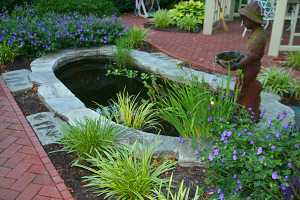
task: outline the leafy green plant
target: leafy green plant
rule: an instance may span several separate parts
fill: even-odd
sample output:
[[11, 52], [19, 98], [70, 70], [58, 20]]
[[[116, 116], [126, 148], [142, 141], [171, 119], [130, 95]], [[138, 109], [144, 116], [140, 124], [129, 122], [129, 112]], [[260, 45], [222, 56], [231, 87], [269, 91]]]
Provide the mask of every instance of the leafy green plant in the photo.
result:
[[287, 61], [287, 65], [294, 68], [300, 69], [300, 52], [296, 52], [292, 53], [289, 53], [288, 56]]
[[194, 18], [190, 16], [184, 16], [184, 17], [180, 19], [177, 21], [177, 25], [180, 29], [190, 32], [195, 32], [197, 29], [198, 25], [198, 21]]
[[5, 65], [13, 62], [16, 56], [16, 55], [11, 47], [6, 44], [7, 43], [3, 43], [1, 44], [0, 42], [0, 65]]
[[204, 159], [208, 161], [208, 182], [219, 188], [219, 195], [226, 199], [235, 193], [242, 199], [299, 199], [300, 195], [296, 188], [299, 188], [299, 175], [300, 164], [299, 160], [300, 152], [300, 136], [299, 132], [295, 132], [291, 129], [291, 125], [284, 120], [288, 117], [286, 112], [282, 112], [275, 118], [266, 119], [264, 126], [248, 126], [246, 127], [240, 126], [233, 129], [227, 129], [221, 134], [219, 138], [213, 141], [213, 147], [207, 151], [209, 155]]
[[159, 124], [157, 118], [157, 110], [153, 107], [155, 107], [155, 104], [147, 101], [138, 102], [138, 96], [129, 95], [125, 90], [123, 92], [118, 94], [117, 97], [117, 101], [113, 101], [113, 103], [116, 109], [117, 113], [117, 114], [114, 118], [117, 122], [125, 125], [132, 128], [145, 130], [150, 129], [154, 129], [158, 128]]
[[99, 153], [94, 157], [90, 156], [86, 161], [91, 164], [84, 166], [79, 164], [79, 166], [92, 172], [92, 175], [84, 177], [85, 181], [87, 182], [86, 186], [91, 188], [98, 195], [103, 195], [107, 198], [118, 199], [135, 200], [139, 199], [140, 200], [146, 199], [153, 194], [154, 190], [159, 188], [161, 184], [166, 184], [168, 180], [161, 179], [160, 176], [166, 172], [172, 170], [175, 164], [173, 161], [165, 161], [158, 166], [157, 166], [152, 162], [153, 152], [154, 152], [152, 148], [142, 148], [135, 144], [133, 146], [125, 148], [121, 150], [111, 149], [105, 151], [104, 154]]
[[122, 131], [118, 128], [114, 126], [110, 122], [103, 118], [96, 119], [98, 120], [86, 119], [85, 121], [79, 122], [74, 125], [68, 125], [65, 127], [63, 127], [63, 138], [58, 142], [63, 145], [63, 151], [70, 153], [75, 153], [77, 156], [79, 161], [81, 161], [86, 158], [87, 158], [87, 154], [91, 155], [95, 155], [105, 150], [106, 149], [117, 145], [119, 136]]
[[63, 0], [65, 1], [57, 0], [50, 0], [52, 1], [44, 0], [36, 0], [34, 4], [34, 6], [38, 11], [41, 15], [48, 12], [65, 13], [63, 14], [75, 12], [85, 15], [88, 15], [93, 14], [99, 16], [110, 16], [118, 13], [118, 9], [117, 9], [115, 4], [114, 1], [110, 0], [103, 0], [99, 1], [95, 0]]
[[160, 10], [156, 12], [155, 13], [153, 17], [154, 26], [157, 28], [166, 28], [170, 27], [173, 23], [171, 16], [168, 10]]
[[203, 1], [197, 1], [191, 0], [189, 1], [182, 1], [178, 4], [174, 7], [176, 8], [170, 10], [171, 16], [173, 21], [177, 23], [178, 21], [184, 17], [188, 16], [196, 20], [198, 22], [196, 23], [202, 24], [204, 23], [205, 13], [205, 5]]
[[263, 70], [263, 71], [259, 76], [258, 78], [262, 84], [264, 89], [269, 92], [271, 92], [277, 94], [281, 96], [290, 95], [294, 95], [294, 89], [297, 83], [296, 81], [291, 75], [289, 71], [279, 68], [270, 68]]
[[[173, 173], [172, 176], [170, 178], [168, 187], [166, 189], [161, 187], [157, 190], [155, 192], [155, 197], [149, 197], [150, 200], [188, 200], [190, 195], [190, 188], [185, 187], [184, 182], [184, 181], [181, 182], [176, 193], [172, 190], [174, 190], [173, 181]], [[204, 195], [204, 191], [203, 188], [201, 188], [197, 187], [194, 196], [191, 200], [203, 200], [205, 199]], [[166, 192], [163, 191], [166, 190]]]
[[147, 34], [147, 33], [146, 29], [141, 28], [137, 27], [133, 26], [135, 27], [130, 28], [127, 33], [126, 37], [128, 38], [129, 48], [133, 48], [133, 49], [141, 47], [144, 41]]

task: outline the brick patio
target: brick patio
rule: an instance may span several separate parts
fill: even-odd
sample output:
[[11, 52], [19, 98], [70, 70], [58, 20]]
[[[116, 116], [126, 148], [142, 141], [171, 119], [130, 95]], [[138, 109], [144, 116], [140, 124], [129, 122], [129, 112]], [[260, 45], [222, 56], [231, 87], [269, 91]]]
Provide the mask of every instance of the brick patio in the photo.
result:
[[4, 82], [0, 80], [0, 200], [46, 200], [73, 199], [67, 188], [42, 147], [32, 129], [26, 120], [24, 116]]
[[[210, 36], [199, 33], [181, 33], [151, 30], [148, 35], [147, 41], [155, 47], [161, 51], [171, 56], [185, 61], [192, 64], [194, 68], [201, 69], [201, 70], [210, 72], [227, 73], [224, 69], [220, 67], [215, 65], [213, 61], [215, 55], [220, 52], [227, 51], [238, 51], [245, 52], [246, 48], [246, 38], [242, 38], [241, 34], [242, 30], [240, 26], [240, 21], [236, 21], [229, 23], [230, 33], [224, 32], [221, 28], [217, 29], [214, 34]], [[132, 15], [126, 15], [121, 17], [125, 24], [129, 26], [143, 26], [144, 23], [150, 20], [141, 17], [137, 17]], [[273, 65], [276, 63], [271, 57], [265, 56], [263, 60], [263, 65], [268, 67]]]

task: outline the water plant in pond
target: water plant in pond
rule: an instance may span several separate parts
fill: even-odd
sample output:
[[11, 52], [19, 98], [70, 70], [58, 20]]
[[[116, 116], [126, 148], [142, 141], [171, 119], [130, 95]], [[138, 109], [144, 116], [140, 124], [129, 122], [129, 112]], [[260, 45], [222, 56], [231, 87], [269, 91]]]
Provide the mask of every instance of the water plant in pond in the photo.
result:
[[88, 164], [84, 166], [82, 165], [77, 165], [90, 171], [92, 175], [84, 177], [85, 182], [87, 183], [86, 186], [91, 188], [97, 195], [104, 195], [105, 198], [135, 200], [139, 199], [141, 200], [146, 199], [150, 196], [152, 196], [154, 190], [159, 188], [161, 184], [164, 185], [168, 182], [160, 177], [161, 175], [173, 169], [175, 164], [175, 161], [165, 161], [158, 166], [155, 165], [152, 161], [154, 151], [151, 147], [142, 149], [142, 148], [135, 143], [132, 147], [125, 147], [121, 150], [113, 149], [106, 150], [103, 154], [99, 153], [95, 156], [90, 156], [87, 160]]
[[300, 152], [300, 133], [293, 131], [291, 125], [286, 122], [287, 112], [283, 112], [273, 119], [266, 119], [264, 127], [250, 126], [240, 126], [233, 129], [225, 129], [219, 138], [215, 140], [212, 147], [208, 151], [208, 155], [203, 159], [208, 161], [208, 182], [219, 188], [219, 194], [228, 199], [233, 195], [237, 196], [241, 199], [251, 198], [252, 199], [300, 199], [300, 178], [299, 174], [300, 164], [299, 160]]
[[221, 90], [215, 93], [206, 83], [196, 80], [186, 84], [170, 83], [166, 90], [163, 92], [158, 93], [159, 97], [157, 98], [159, 102], [158, 104], [160, 117], [174, 126], [181, 136], [188, 137], [200, 137], [207, 138], [212, 136], [211, 130], [212, 131], [218, 130], [220, 126], [223, 127], [226, 122], [229, 126], [232, 118], [238, 107], [236, 100], [237, 95], [233, 95], [229, 90]]
[[129, 127], [142, 130], [157, 129], [159, 126], [157, 115], [158, 112], [155, 107], [155, 103], [150, 102], [145, 100], [139, 101], [138, 94], [137, 96], [131, 95], [130, 95], [124, 90], [123, 92], [118, 94], [117, 96], [117, 100], [113, 101], [113, 105], [116, 109], [113, 116], [113, 120], [121, 124], [123, 124]]
[[105, 149], [110, 148], [117, 145], [119, 137], [122, 131], [118, 128], [112, 125], [112, 123], [107, 120], [103, 118], [96, 119], [98, 120], [87, 119], [84, 121], [78, 122], [74, 125], [68, 125], [63, 127], [63, 138], [58, 142], [63, 145], [63, 151], [70, 153], [75, 153], [77, 156], [79, 162], [87, 158], [87, 154], [91, 155], [95, 155], [100, 152], [104, 151]]

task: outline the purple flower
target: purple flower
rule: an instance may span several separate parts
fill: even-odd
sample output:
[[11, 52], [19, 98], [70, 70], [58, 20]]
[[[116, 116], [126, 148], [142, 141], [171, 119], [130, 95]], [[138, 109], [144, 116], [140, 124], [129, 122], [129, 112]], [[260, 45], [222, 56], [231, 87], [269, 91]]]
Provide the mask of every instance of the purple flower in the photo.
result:
[[263, 162], [265, 158], [265, 156], [260, 156], [259, 159], [260, 162]]
[[251, 140], [249, 143], [251, 145], [255, 144], [253, 143], [255, 142]]
[[289, 169], [293, 168], [293, 166], [291, 162], [288, 162], [287, 166], [289, 167], [287, 168], [291, 168]]
[[280, 139], [281, 135], [278, 131], [277, 133], [276, 131], [275, 136], [277, 139]]
[[246, 135], [252, 136], [254, 134], [250, 131], [246, 133], [248, 134]]
[[209, 154], [208, 159], [209, 161], [213, 161], [214, 158], [212, 154]]
[[289, 176], [286, 176], [284, 177], [286, 181], [289, 179]]
[[289, 124], [287, 123], [283, 125], [283, 129], [288, 130], [289, 128]]
[[263, 150], [262, 146], [261, 148], [260, 146], [257, 150], [257, 155], [258, 155], [262, 154]]
[[209, 123], [213, 121], [213, 119], [211, 115], [210, 117], [209, 115], [208, 120]]
[[185, 142], [184, 138], [182, 137], [178, 137], [177, 139], [179, 143], [180, 144], [184, 144]]
[[225, 199], [223, 191], [219, 190], [218, 189], [219, 199], [220, 200], [224, 200]]
[[274, 145], [272, 145], [271, 148], [272, 151], [275, 151], [276, 150], [276, 146]]
[[0, 35], [0, 42], [2, 42], [4, 38], [4, 36], [2, 35]]
[[273, 180], [277, 180], [279, 177], [277, 172], [275, 171], [273, 172], [272, 173], [272, 178]]
[[219, 154], [219, 149], [218, 148], [214, 148], [213, 151], [213, 156], [218, 156]]
[[271, 118], [269, 118], [267, 124], [268, 122], [268, 127], [269, 129], [272, 125], [273, 119]]
[[235, 162], [238, 158], [236, 150], [234, 150], [232, 157], [232, 158]]

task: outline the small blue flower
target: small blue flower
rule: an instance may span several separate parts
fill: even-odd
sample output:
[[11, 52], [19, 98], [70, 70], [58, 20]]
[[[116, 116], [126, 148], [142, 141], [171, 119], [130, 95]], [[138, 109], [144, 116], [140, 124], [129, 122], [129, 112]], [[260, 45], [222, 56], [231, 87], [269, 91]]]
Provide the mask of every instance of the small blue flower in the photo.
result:
[[180, 144], [184, 144], [185, 142], [184, 138], [182, 137], [178, 137], [177, 139], [179, 143]]
[[209, 123], [213, 121], [213, 119], [211, 115], [210, 117], [209, 115], [208, 120]]
[[272, 173], [272, 179], [275, 180], [279, 179], [278, 173], [275, 171], [273, 172]]
[[218, 148], [214, 148], [213, 151], [213, 156], [218, 156], [219, 154], [219, 149]]
[[249, 143], [251, 145], [255, 144], [253, 143], [255, 142], [251, 140]]
[[213, 161], [214, 158], [212, 154], [209, 154], [208, 159], [209, 161]]
[[261, 147], [260, 146], [257, 150], [257, 155], [261, 155], [263, 152], [263, 148]]
[[234, 150], [232, 157], [232, 158], [235, 162], [238, 158], [236, 150]]
[[271, 150], [274, 151], [276, 150], [276, 146], [275, 145], [271, 145]]
[[291, 162], [288, 162], [287, 166], [289, 167], [287, 168], [291, 168], [289, 169], [293, 168], [293, 166]]
[[289, 128], [289, 124], [287, 123], [283, 125], [283, 129], [288, 130]]

